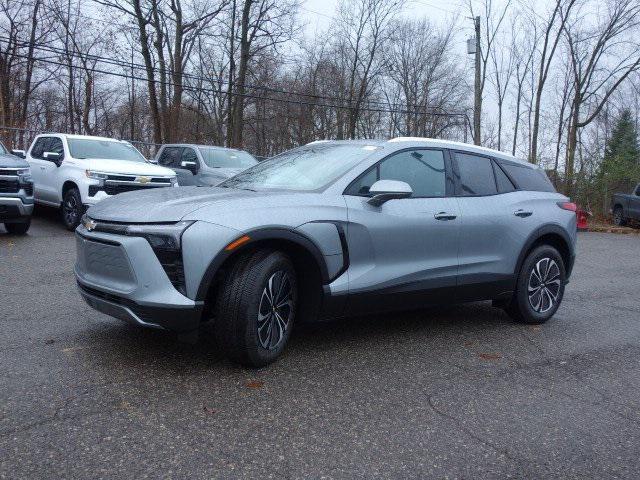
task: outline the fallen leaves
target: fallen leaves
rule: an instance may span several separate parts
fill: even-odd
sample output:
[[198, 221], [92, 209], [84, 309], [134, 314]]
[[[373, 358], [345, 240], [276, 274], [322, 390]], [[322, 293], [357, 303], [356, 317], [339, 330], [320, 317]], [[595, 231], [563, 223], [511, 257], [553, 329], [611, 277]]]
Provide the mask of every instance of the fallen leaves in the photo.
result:
[[477, 353], [478, 357], [484, 360], [495, 361], [493, 360], [498, 360], [502, 358], [502, 355], [497, 353]]
[[259, 389], [263, 387], [264, 386], [264, 382], [262, 381], [256, 380], [252, 380], [246, 383], [246, 387], [252, 389]]

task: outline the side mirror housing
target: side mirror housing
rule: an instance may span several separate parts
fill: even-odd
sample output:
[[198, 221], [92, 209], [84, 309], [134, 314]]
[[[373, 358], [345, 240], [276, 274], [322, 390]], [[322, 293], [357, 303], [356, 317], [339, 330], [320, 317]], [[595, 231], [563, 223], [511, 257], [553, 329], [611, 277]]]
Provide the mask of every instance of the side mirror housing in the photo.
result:
[[377, 180], [370, 188], [368, 193], [373, 196], [368, 201], [369, 204], [377, 207], [390, 200], [395, 199], [401, 199], [410, 197], [413, 193], [412, 189], [408, 183], [402, 181], [392, 180]]
[[12, 151], [11, 149], [11, 154], [20, 158], [26, 158], [26, 154], [25, 150], [23, 150], [13, 149]]
[[181, 167], [190, 171], [194, 175], [198, 174], [197, 173], [197, 163], [193, 161], [181, 161], [180, 166], [181, 164]]
[[57, 165], [60, 166], [62, 157], [59, 153], [53, 152], [44, 152], [43, 154], [43, 158], [47, 160], [51, 161]]

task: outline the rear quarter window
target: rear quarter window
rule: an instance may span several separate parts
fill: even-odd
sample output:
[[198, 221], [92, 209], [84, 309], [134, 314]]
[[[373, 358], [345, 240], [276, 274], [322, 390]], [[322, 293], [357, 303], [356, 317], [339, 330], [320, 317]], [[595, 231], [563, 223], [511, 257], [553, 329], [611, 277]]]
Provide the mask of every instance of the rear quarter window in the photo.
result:
[[521, 166], [509, 163], [500, 162], [500, 164], [509, 176], [515, 181], [516, 185], [519, 190], [546, 192], [554, 192], [556, 191], [553, 185], [543, 170], [538, 168], [530, 168], [525, 166]]

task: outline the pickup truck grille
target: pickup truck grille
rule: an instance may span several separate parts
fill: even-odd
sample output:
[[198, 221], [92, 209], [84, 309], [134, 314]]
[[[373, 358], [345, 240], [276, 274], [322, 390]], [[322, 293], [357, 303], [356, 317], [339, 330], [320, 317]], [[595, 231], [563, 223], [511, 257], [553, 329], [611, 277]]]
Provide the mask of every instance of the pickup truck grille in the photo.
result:
[[20, 186], [18, 180], [6, 180], [2, 179], [1, 181], [0, 179], [0, 193], [18, 193]]
[[[115, 195], [121, 193], [140, 190], [143, 190], [151, 188], [157, 188], [162, 186], [154, 185], [155, 186], [136, 185], [114, 184], [105, 184], [103, 190], [109, 195]], [[170, 186], [170, 182], [169, 184], [166, 186]]]

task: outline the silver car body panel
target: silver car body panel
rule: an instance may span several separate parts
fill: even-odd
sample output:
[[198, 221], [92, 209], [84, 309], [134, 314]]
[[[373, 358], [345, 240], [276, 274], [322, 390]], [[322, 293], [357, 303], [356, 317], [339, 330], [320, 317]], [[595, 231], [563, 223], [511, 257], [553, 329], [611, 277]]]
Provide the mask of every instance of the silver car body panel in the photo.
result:
[[[368, 197], [345, 195], [345, 189], [365, 170], [391, 154], [409, 148], [425, 148], [474, 152], [517, 163], [527, 168], [540, 168], [502, 153], [470, 145], [427, 139], [396, 139], [388, 142], [358, 142], [372, 147], [369, 155], [321, 192], [251, 191], [217, 187], [189, 187], [124, 193], [96, 205], [87, 212], [91, 218], [108, 222], [145, 223], [195, 221], [183, 234], [183, 255], [187, 296], [179, 294], [168, 280], [147, 241], [139, 237], [122, 243], [137, 278], [136, 285], [129, 288], [92, 277], [85, 272], [80, 259], [76, 268], [78, 279], [106, 292], [119, 292], [134, 301], [186, 306], [203, 301], [212, 273], [226, 256], [225, 246], [243, 235], [259, 238], [270, 235], [298, 242], [313, 253], [322, 265], [325, 298], [348, 299], [345, 313], [358, 312], [361, 306], [379, 307], [366, 300], [371, 293], [386, 299], [406, 295], [422, 303], [424, 292], [433, 292], [435, 301], [466, 300], [489, 295], [480, 288], [468, 295], [459, 295], [463, 287], [490, 286], [491, 295], [511, 294], [524, 250], [543, 233], [559, 235], [567, 245], [573, 260], [576, 237], [575, 214], [558, 207], [557, 203], [569, 200], [556, 192], [519, 191], [479, 197], [448, 196], [435, 198], [408, 198], [391, 200], [377, 207], [368, 204]], [[435, 217], [443, 211], [452, 217], [448, 222]], [[410, 307], [412, 303], [401, 300], [398, 307]], [[530, 215], [516, 216], [520, 210], [531, 211]]]

